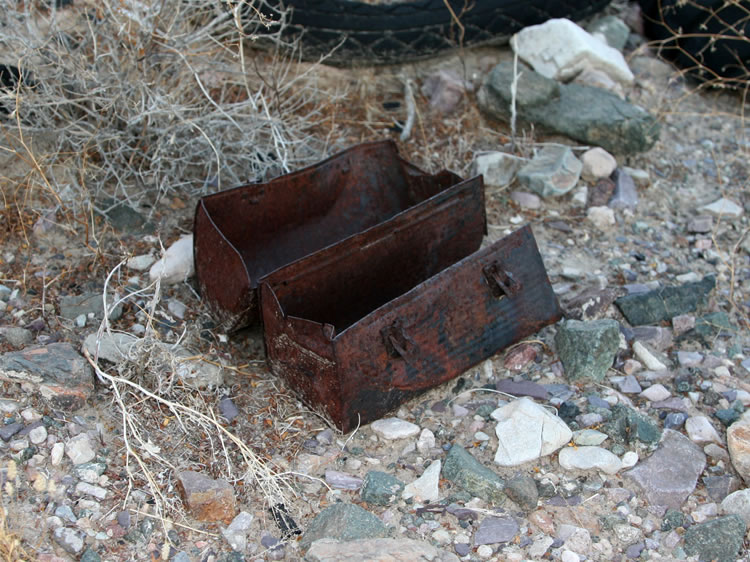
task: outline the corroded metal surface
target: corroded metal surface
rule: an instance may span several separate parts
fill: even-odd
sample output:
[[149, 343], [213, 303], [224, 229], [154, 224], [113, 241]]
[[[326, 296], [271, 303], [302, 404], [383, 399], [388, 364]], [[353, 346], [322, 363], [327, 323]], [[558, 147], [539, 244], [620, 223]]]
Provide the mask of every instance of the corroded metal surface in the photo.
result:
[[295, 260], [390, 219], [459, 183], [462, 179], [447, 171], [435, 175], [427, 174], [400, 158], [393, 141], [383, 141], [362, 144], [331, 157], [315, 165], [261, 184], [248, 184], [202, 198], [198, 204], [194, 221], [196, 274], [201, 295], [222, 329], [233, 330], [249, 325], [258, 319], [256, 288], [260, 279], [265, 275]]
[[[525, 227], [479, 252], [471, 253], [478, 246], [484, 219], [471, 221], [454, 202], [419, 220], [411, 220], [389, 231], [379, 226], [299, 261], [265, 278], [260, 289], [267, 355], [272, 370], [287, 381], [306, 402], [344, 431], [377, 419], [406, 400], [461, 373], [505, 347], [559, 319], [561, 314], [530, 228]], [[457, 241], [469, 230], [465, 240]]]

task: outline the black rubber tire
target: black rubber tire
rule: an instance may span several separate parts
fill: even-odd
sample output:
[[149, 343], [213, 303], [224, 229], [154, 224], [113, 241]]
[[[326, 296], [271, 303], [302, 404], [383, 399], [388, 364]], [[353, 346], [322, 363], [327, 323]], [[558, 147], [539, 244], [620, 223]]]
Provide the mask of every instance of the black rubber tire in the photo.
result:
[[446, 0], [421, 0], [405, 2], [370, 4], [354, 0], [280, 0], [282, 7], [289, 10], [289, 20], [283, 31], [288, 38], [301, 37], [302, 58], [310, 60], [329, 53], [341, 44], [325, 62], [343, 65], [396, 63], [423, 58], [461, 46], [473, 46], [481, 44], [499, 44], [508, 40], [511, 35], [525, 26], [541, 23], [551, 18], [580, 19], [598, 11], [608, 4], [610, 0], [447, 0], [462, 26], [457, 24], [446, 4]]

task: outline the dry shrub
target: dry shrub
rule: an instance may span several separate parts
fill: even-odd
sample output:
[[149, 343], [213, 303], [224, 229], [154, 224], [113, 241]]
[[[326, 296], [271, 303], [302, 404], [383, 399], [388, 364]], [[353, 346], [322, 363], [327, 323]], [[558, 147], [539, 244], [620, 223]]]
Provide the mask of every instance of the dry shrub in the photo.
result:
[[262, 68], [246, 51], [259, 30], [267, 34], [266, 42], [281, 47], [277, 25], [268, 30], [262, 1], [229, 3], [198, 0], [83, 0], [58, 8], [54, 1], [17, 3], [13, 0], [0, 0], [0, 47], [4, 55], [0, 62], [17, 66], [25, 80], [14, 90], [0, 90], [0, 103], [9, 113], [0, 132], [0, 156], [14, 155], [23, 163], [17, 177], [6, 176], [2, 189], [6, 208], [13, 203], [22, 210], [41, 205], [47, 214], [75, 209], [74, 215], [85, 219], [89, 203], [120, 202], [154, 208], [165, 195], [191, 197], [241, 182], [289, 171], [319, 156], [321, 148], [309, 133], [316, 114], [315, 92], [303, 75], [294, 74], [293, 46], [265, 53]]

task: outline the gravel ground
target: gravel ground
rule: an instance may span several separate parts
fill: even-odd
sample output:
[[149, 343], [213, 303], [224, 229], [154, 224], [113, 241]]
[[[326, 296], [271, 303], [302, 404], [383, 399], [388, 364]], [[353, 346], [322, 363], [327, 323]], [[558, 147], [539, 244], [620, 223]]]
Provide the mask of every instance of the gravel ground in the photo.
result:
[[[222, 367], [218, 383], [195, 391], [172, 388], [174, 363], [156, 361], [154, 347], [130, 359], [101, 364], [105, 371], [130, 378], [162, 395], [214, 413], [262, 462], [288, 472], [285, 510], [305, 535], [285, 534], [291, 525], [265, 493], [242, 475], [227, 476], [221, 444], [201, 425], [180, 432], [181, 416], [166, 405], [134, 399], [128, 403], [140, 420], [140, 453], [128, 456], [123, 438], [123, 414], [107, 381], [40, 392], [40, 380], [15, 376], [7, 363], [19, 350], [47, 349], [51, 355], [46, 367], [62, 373], [62, 344], [69, 342], [77, 354], [86, 336], [97, 331], [101, 314], [92, 303], [76, 309], [65, 296], [102, 293], [107, 274], [122, 257], [158, 255], [160, 237], [167, 245], [191, 227], [193, 201], [175, 199], [156, 213], [154, 233], [133, 232], [127, 220], [101, 232], [96, 250], [59, 228], [38, 223], [27, 238], [9, 230], [3, 234], [0, 270], [0, 349], [3, 353], [0, 446], [6, 526], [2, 543], [18, 535], [27, 560], [298, 560], [315, 538], [326, 536], [372, 539], [356, 545], [357, 558], [384, 552], [382, 560], [537, 560], [696, 559], [748, 560], [744, 525], [750, 522], [750, 499], [744, 495], [750, 455], [742, 446], [743, 414], [750, 403], [750, 238], [748, 234], [748, 133], [740, 96], [737, 92], [703, 91], [641, 47], [628, 58], [636, 80], [627, 97], [660, 118], [661, 139], [646, 154], [614, 157], [635, 178], [639, 200], [634, 208], [614, 210], [615, 224], [600, 220], [586, 208], [600, 187], [584, 181], [566, 196], [531, 200], [518, 184], [487, 187], [488, 242], [501, 238], [522, 224], [531, 223], [552, 284], [568, 318], [579, 318], [591, 332], [576, 332], [569, 345], [560, 334], [576, 324], [554, 325], [401, 407], [392, 415], [405, 423], [370, 424], [344, 436], [330, 429], [265, 368], [261, 333], [217, 334], [190, 281], [164, 287], [160, 302], [133, 295], [112, 324], [116, 330], [178, 344]], [[405, 107], [384, 108], [383, 102], [401, 101], [404, 78], [418, 85], [437, 69], [456, 70], [477, 84], [509, 51], [484, 49], [399, 68], [318, 71], [320, 91], [347, 90], [320, 127], [339, 147], [372, 138], [397, 138]], [[510, 143], [508, 128], [484, 118], [470, 93], [446, 116], [431, 111], [418, 93], [419, 122], [400, 149], [409, 159], [433, 171], [445, 165], [467, 175], [474, 153]], [[666, 286], [683, 287], [698, 297], [699, 281], [712, 274], [716, 285], [701, 302], [647, 328], [632, 326], [614, 299]], [[223, 522], [205, 522], [183, 507], [192, 489], [179, 475], [186, 470], [231, 481], [230, 492], [210, 488], [206, 501], [222, 508], [237, 500]], [[122, 293], [147, 285], [148, 258], [115, 274], [110, 285]], [[603, 353], [611, 359], [603, 376], [573, 376], [570, 355], [584, 362]], [[516, 153], [529, 156], [538, 142], [572, 142], [526, 130]], [[312, 560], [348, 560], [343, 544], [329, 545], [333, 554], [319, 554], [320, 543], [306, 555]], [[737, 217], [702, 209], [724, 196], [738, 204]], [[528, 413], [510, 415], [506, 409], [518, 395], [533, 398]], [[603, 352], [597, 342], [607, 339], [608, 319], [615, 321], [614, 348]], [[195, 368], [200, 381], [217, 375], [206, 363]], [[330, 515], [339, 502], [364, 508]], [[73, 411], [68, 404], [81, 392], [82, 407]], [[226, 529], [235, 512], [245, 514]], [[142, 466], [151, 467], [151, 487]], [[394, 543], [374, 541], [387, 535]]]

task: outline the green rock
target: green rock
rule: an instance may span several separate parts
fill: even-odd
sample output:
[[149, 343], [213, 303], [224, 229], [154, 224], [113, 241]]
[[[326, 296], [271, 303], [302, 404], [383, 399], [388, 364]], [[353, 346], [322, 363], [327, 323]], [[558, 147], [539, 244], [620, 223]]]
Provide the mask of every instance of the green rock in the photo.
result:
[[74, 467], [74, 471], [77, 477], [80, 478], [88, 472], [90, 471], [96, 474], [97, 477], [103, 475], [106, 470], [107, 466], [105, 463], [95, 462], [86, 462], [88, 463], [83, 463]]
[[349, 541], [361, 539], [387, 537], [388, 530], [384, 523], [376, 516], [357, 505], [345, 503], [338, 503], [326, 508], [317, 515], [304, 533], [300, 542], [300, 547], [303, 551], [308, 549], [311, 544], [320, 538], [331, 538], [341, 541]]
[[532, 510], [537, 507], [539, 495], [535, 480], [527, 475], [517, 475], [507, 481], [504, 491], [507, 497], [523, 509]]
[[728, 427], [740, 418], [742, 412], [738, 411], [732, 407], [727, 409], [720, 409], [715, 412], [716, 418], [720, 420], [725, 427]]
[[612, 440], [619, 444], [626, 443], [631, 443], [636, 439], [645, 444], [651, 444], [658, 443], [661, 438], [661, 432], [657, 424], [646, 416], [641, 414], [629, 407], [619, 404], [614, 406], [613, 405], [611, 418], [605, 425], [603, 431], [609, 435]]
[[576, 320], [569, 320], [559, 325], [555, 340], [558, 355], [562, 362], [566, 377], [571, 381], [583, 379], [602, 380], [611, 366], [619, 345], [619, 325], [617, 321], [610, 319], [602, 319], [594, 321], [584, 322]]
[[740, 515], [733, 514], [689, 527], [686, 531], [684, 537], [684, 550], [689, 556], [698, 555], [700, 561], [734, 562], [737, 558], [739, 552], [743, 545], [746, 526]]
[[661, 531], [666, 532], [670, 531], [679, 527], [684, 527], [686, 523], [686, 516], [681, 511], [673, 509], [668, 509], [664, 515], [661, 527]]
[[87, 548], [83, 553], [80, 558], [80, 562], [100, 562], [101, 558], [99, 554], [91, 548]]
[[613, 15], [609, 15], [597, 19], [587, 26], [586, 30], [591, 34], [600, 33], [605, 36], [608, 45], [620, 51], [622, 51], [628, 39], [630, 31], [629, 27], [619, 18]]
[[[544, 129], [554, 131], [585, 143], [600, 146], [613, 154], [627, 154], [646, 151], [652, 147], [659, 135], [659, 125], [655, 118], [643, 109], [621, 99], [616, 95], [601, 89], [573, 83], [563, 85], [542, 76], [524, 65], [519, 65], [519, 74], [517, 82], [516, 111], [522, 127], [525, 123], [533, 123]], [[514, 76], [512, 63], [506, 62], [498, 65], [492, 70], [479, 93], [478, 99], [481, 109], [493, 117], [508, 122], [511, 117], [511, 86]]]
[[502, 503], [506, 497], [503, 491], [506, 483], [495, 472], [484, 466], [462, 447], [454, 444], [451, 448], [445, 460], [442, 471], [443, 477], [457, 484], [474, 496], [496, 505]]
[[370, 471], [365, 475], [360, 494], [363, 501], [377, 505], [389, 505], [395, 501], [400, 497], [405, 485], [402, 481], [387, 473], [378, 471]]
[[563, 195], [571, 190], [577, 185], [583, 166], [582, 162], [575, 156], [569, 147], [557, 145], [543, 148], [536, 156], [519, 170], [517, 176], [520, 183], [545, 198]]
[[679, 286], [664, 287], [643, 293], [631, 294], [619, 298], [614, 302], [632, 326], [655, 324], [670, 320], [676, 316], [693, 312], [706, 304], [708, 294], [715, 288], [715, 277], [706, 275], [701, 281], [689, 282]]
[[699, 341], [705, 345], [711, 346], [714, 339], [721, 333], [734, 332], [735, 330], [731, 323], [727, 314], [722, 311], [717, 311], [700, 317], [696, 319], [695, 327], [684, 334], [679, 338], [682, 340], [695, 340]]

